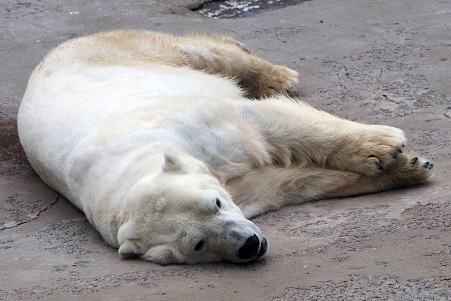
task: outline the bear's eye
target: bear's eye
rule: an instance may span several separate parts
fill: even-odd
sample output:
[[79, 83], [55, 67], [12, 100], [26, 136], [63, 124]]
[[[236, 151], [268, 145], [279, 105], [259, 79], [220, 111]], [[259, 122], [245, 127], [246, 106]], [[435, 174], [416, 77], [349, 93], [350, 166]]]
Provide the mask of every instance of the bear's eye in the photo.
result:
[[222, 205], [220, 200], [217, 198], [216, 199], [216, 206], [219, 208], [221, 208], [221, 204]]
[[195, 247], [195, 251], [200, 251], [203, 247], [205, 243], [205, 242], [204, 240], [200, 240], [196, 245]]

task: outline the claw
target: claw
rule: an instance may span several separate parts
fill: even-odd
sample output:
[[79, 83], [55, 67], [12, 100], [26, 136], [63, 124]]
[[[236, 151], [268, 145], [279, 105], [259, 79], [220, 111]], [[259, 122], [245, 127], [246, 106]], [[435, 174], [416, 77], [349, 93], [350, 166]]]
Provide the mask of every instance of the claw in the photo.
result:
[[398, 156], [394, 153], [390, 153], [391, 158], [396, 159], [397, 157]]
[[397, 150], [399, 153], [403, 153], [403, 150], [402, 152], [401, 148], [398, 147]]
[[410, 164], [414, 164], [418, 161], [418, 157], [415, 157], [410, 160]]
[[402, 147], [405, 147], [404, 143], [403, 145], [402, 143]]
[[383, 169], [382, 165], [378, 162], [375, 162], [376, 166], [379, 170], [383, 170]]
[[433, 165], [432, 163], [427, 162], [422, 165], [423, 168], [428, 168], [426, 169], [432, 170], [434, 166]]

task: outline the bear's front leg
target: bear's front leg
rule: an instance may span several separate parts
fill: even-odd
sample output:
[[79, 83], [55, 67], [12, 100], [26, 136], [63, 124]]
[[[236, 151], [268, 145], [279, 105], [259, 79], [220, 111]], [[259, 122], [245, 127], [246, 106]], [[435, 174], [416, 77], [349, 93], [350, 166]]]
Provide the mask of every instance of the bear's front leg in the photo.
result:
[[[268, 143], [271, 157], [276, 165], [290, 166], [295, 163], [306, 164], [313, 164], [321, 168], [343, 171], [351, 171], [369, 178], [385, 174], [390, 170], [390, 178], [396, 177], [398, 168], [400, 178], [411, 177], [412, 181], [408, 183], [403, 180], [404, 185], [410, 185], [420, 182], [424, 182], [430, 175], [430, 171], [432, 167], [428, 161], [408, 154], [404, 149], [406, 141], [403, 131], [394, 127], [379, 125], [367, 125], [343, 119], [315, 109], [303, 103], [293, 103], [290, 99], [285, 100], [278, 98], [252, 104], [259, 109], [248, 116], [259, 128]], [[426, 164], [426, 168], [421, 167]]]

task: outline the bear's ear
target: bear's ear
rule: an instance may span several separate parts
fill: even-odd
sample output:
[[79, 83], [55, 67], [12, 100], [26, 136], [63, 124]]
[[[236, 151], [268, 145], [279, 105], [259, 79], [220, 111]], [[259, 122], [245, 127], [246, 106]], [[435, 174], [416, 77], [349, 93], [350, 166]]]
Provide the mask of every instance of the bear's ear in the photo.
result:
[[142, 252], [140, 247], [134, 242], [130, 240], [125, 240], [121, 245], [119, 248], [118, 252], [121, 258], [129, 258], [138, 257], [144, 252]]
[[164, 150], [164, 154], [165, 162], [161, 169], [165, 172], [180, 173], [184, 173], [184, 171], [182, 163], [180, 159], [172, 150], [168, 149]]

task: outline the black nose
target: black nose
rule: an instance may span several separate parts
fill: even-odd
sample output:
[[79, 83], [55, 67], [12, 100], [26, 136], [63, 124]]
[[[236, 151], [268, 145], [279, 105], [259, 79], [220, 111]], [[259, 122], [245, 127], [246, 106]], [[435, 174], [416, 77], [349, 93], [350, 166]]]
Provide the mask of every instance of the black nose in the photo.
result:
[[238, 252], [237, 256], [241, 259], [249, 259], [256, 258], [259, 253], [260, 243], [260, 242], [258, 238], [255, 234], [253, 236], [249, 237], [243, 245], [238, 251]]
[[268, 243], [266, 239], [267, 238], [263, 238], [262, 242], [261, 243], [260, 250], [257, 256], [258, 257], [262, 257], [266, 252], [268, 248]]

